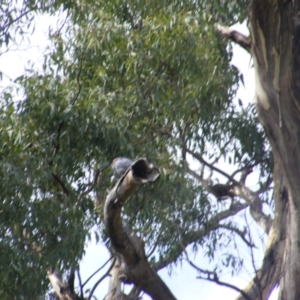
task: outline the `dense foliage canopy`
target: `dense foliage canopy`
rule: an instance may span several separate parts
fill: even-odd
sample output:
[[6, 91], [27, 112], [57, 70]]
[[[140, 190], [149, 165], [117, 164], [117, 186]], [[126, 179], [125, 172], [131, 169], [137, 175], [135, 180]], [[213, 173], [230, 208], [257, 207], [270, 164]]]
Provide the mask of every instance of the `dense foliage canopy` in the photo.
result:
[[[142, 237], [149, 252], [155, 244], [155, 251], [149, 259], [157, 270], [185, 259], [183, 248], [191, 245], [194, 252], [200, 249], [213, 262], [211, 270], [220, 274], [226, 268], [233, 272], [239, 271], [243, 259], [235, 249], [237, 235], [251, 248], [252, 242], [244, 225], [229, 217], [245, 210], [249, 205], [247, 194], [241, 194], [232, 203], [220, 201], [223, 195], [227, 200], [230, 193], [218, 194], [218, 184], [225, 188], [239, 182], [249, 192], [243, 177], [254, 169], [257, 174], [261, 208], [255, 212], [263, 214], [261, 209], [272, 206], [269, 194], [271, 162], [270, 150], [253, 105], [236, 98], [236, 92], [242, 80], [238, 70], [231, 65], [232, 49], [215, 31], [214, 24], [218, 22], [229, 25], [246, 20], [246, 1], [118, 1], [8, 1], [0, 7], [2, 16], [0, 38], [3, 55], [12, 47], [17, 47], [22, 38], [28, 38], [35, 25], [35, 17], [40, 14], [51, 14], [58, 24], [49, 31], [50, 46], [45, 50], [43, 68], [33, 66], [15, 81], [15, 85], [4, 88], [1, 93], [0, 156], [0, 247], [1, 251], [0, 274], [0, 299], [36, 299], [49, 289], [47, 270], [56, 267], [64, 272], [77, 267], [84, 253], [86, 239], [94, 229], [109, 248], [109, 241], [102, 220], [101, 206], [95, 209], [95, 191], [105, 194], [112, 185], [109, 164], [116, 156], [146, 157], [161, 170], [161, 178], [156, 184], [141, 187], [124, 208], [123, 215], [125, 223]], [[94, 175], [101, 171], [100, 180], [94, 185]], [[216, 251], [222, 254], [222, 259], [214, 261]]]

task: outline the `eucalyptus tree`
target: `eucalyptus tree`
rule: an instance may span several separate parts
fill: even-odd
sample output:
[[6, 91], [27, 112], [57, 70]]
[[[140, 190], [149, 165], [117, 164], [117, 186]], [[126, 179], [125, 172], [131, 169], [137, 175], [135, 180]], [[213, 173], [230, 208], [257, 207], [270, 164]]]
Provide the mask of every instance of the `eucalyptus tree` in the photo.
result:
[[[48, 32], [52, 43], [46, 52], [42, 72], [32, 68], [16, 80], [17, 88], [7, 87], [1, 93], [1, 173], [0, 246], [2, 250], [0, 294], [3, 299], [37, 297], [43, 294], [49, 286], [47, 273], [58, 297], [76, 299], [91, 298], [95, 289], [84, 295], [81, 282], [77, 290], [74, 286], [74, 276], [84, 252], [86, 239], [97, 224], [96, 233], [115, 257], [111, 264], [112, 283], [108, 298], [121, 296], [120, 282], [135, 284], [128, 297], [135, 300], [143, 290], [156, 299], [175, 299], [172, 294], [155, 273], [185, 260], [194, 268], [197, 276], [239, 290], [241, 299], [267, 299], [274, 287], [280, 283], [280, 299], [298, 299], [300, 295], [298, 284], [298, 197], [298, 77], [299, 5], [297, 1], [133, 1], [112, 1], [25, 1], [20, 11], [20, 3], [10, 2], [1, 8], [6, 17], [1, 27], [1, 41], [9, 47], [26, 34], [18, 29], [29, 23], [36, 13], [53, 13], [62, 26]], [[140, 186], [132, 196], [114, 216], [118, 235], [113, 235], [107, 217], [103, 218], [106, 194], [115, 184], [110, 178], [112, 173], [108, 165], [117, 156], [146, 157], [160, 170], [160, 179], [153, 184]], [[238, 217], [247, 212], [268, 240], [263, 261], [259, 270], [253, 265], [255, 276], [244, 291], [223, 281], [222, 274], [227, 269], [238, 275], [243, 260], [237, 249], [243, 242], [254, 256], [255, 240], [249, 227], [238, 221]], [[243, 78], [231, 63], [232, 51], [228, 38], [243, 47], [253, 59], [256, 83], [256, 106], [236, 98], [236, 91]], [[212, 263], [210, 271], [189, 258], [190, 251], [204, 253]], [[249, 38], [225, 26], [247, 20], [250, 32]], [[121, 183], [129, 176], [141, 178], [135, 162]], [[146, 281], [139, 273], [148, 264]], [[256, 188], [246, 179], [250, 176], [257, 179]], [[60, 274], [69, 275], [65, 283]], [[126, 252], [121, 249], [126, 239]], [[218, 253], [223, 259], [215, 259]]]

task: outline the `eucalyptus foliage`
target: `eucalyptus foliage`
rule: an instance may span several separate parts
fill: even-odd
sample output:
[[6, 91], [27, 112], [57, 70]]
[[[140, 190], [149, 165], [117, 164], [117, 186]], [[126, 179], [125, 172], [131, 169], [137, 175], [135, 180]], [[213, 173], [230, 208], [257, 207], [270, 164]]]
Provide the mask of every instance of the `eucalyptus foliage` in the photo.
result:
[[[103, 175], [102, 184], [96, 188], [105, 192], [110, 186], [111, 169], [105, 167], [115, 156], [146, 157], [160, 168], [162, 174], [158, 184], [140, 189], [124, 209], [124, 221], [142, 236], [149, 250], [155, 243], [158, 249], [149, 260], [160, 268], [183, 259], [181, 247], [178, 243], [178, 231], [182, 234], [185, 245], [193, 245], [196, 252], [199, 247], [212, 259], [217, 246], [234, 244], [234, 240], [228, 232], [218, 228], [201, 238], [195, 233], [205, 226], [215, 226], [210, 221], [221, 207], [210, 204], [215, 200], [186, 171], [186, 148], [199, 153], [213, 163], [226, 162], [238, 169], [251, 165], [256, 166], [262, 178], [270, 173], [270, 156], [268, 146], [252, 105], [238, 104], [234, 96], [242, 78], [237, 69], [231, 65], [232, 49], [224, 44], [214, 30], [214, 23], [219, 20], [229, 24], [244, 20], [246, 1], [116, 1], [24, 1], [22, 9], [19, 1], [12, 1], [1, 7], [1, 14], [9, 12], [7, 22], [14, 20], [13, 24], [1, 32], [1, 42], [8, 46], [27, 33], [17, 28], [34, 26], [33, 18], [38, 13], [60, 13], [57, 18], [65, 18], [65, 25], [49, 34], [52, 43], [45, 53], [43, 70], [31, 69], [16, 80], [17, 88], [7, 87], [1, 93], [0, 156], [0, 198], [0, 224], [1, 274], [0, 299], [24, 299], [32, 298], [43, 294], [48, 287], [47, 270], [55, 266], [64, 270], [77, 265], [84, 253], [86, 238], [93, 225], [98, 224], [102, 239], [106, 241], [106, 235], [93, 204], [94, 193], [82, 196], [92, 183], [95, 170], [101, 168]], [[222, 251], [229, 260], [236, 261], [236, 253], [227, 253], [225, 246]], [[224, 267], [215, 261], [216, 269]]]

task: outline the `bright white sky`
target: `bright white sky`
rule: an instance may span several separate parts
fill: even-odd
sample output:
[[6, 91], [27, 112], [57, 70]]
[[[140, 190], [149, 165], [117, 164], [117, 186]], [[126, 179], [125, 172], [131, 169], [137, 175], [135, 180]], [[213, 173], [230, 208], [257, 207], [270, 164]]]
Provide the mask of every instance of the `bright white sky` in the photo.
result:
[[[159, 274], [177, 298], [185, 300], [196, 300], [200, 299], [211, 300], [219, 299], [226, 300], [232, 300], [238, 295], [236, 291], [205, 281], [196, 279], [197, 273], [184, 262], [183, 265], [175, 268], [170, 278], [166, 270], [162, 270]], [[0, 89], [10, 83], [9, 78], [14, 79], [23, 74], [25, 66], [28, 65], [28, 61], [32, 61], [36, 64], [40, 64], [43, 60], [44, 50], [47, 43], [47, 30], [49, 25], [56, 26], [52, 18], [45, 16], [38, 19], [36, 30], [30, 39], [29, 43], [25, 43], [22, 47], [25, 51], [10, 51], [0, 56], [0, 69], [4, 74], [3, 80], [0, 84]], [[244, 76], [245, 87], [240, 87], [237, 97], [245, 101], [250, 102], [254, 100], [254, 73], [251, 67], [252, 63], [249, 56], [244, 50], [234, 44], [234, 54], [232, 63], [240, 69]], [[83, 282], [108, 259], [108, 254], [104, 247], [98, 244], [94, 241], [86, 247], [86, 254], [81, 264], [81, 274]], [[239, 287], [242, 288], [251, 280], [253, 273], [248, 271], [246, 266], [239, 276], [234, 278], [229, 274], [221, 279]], [[99, 299], [103, 299], [107, 291], [108, 285], [108, 278], [99, 285], [95, 295]], [[194, 262], [204, 269], [209, 269], [207, 262], [199, 253]], [[91, 288], [96, 281], [104, 274], [108, 267], [106, 267], [103, 272], [99, 272], [85, 289]], [[239, 25], [234, 27], [247, 35], [247, 29], [245, 25]], [[276, 292], [269, 298], [273, 300], [278, 297]], [[261, 261], [263, 256], [262, 249], [259, 257]], [[246, 250], [241, 247], [241, 253]], [[142, 299], [149, 299], [145, 295]]]

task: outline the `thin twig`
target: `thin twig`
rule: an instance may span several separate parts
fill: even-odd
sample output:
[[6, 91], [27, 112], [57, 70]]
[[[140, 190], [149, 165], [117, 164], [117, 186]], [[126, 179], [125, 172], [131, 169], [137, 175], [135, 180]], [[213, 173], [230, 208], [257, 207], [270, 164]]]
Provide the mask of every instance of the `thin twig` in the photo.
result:
[[242, 167], [241, 168], [234, 171], [231, 175], [231, 177], [233, 177], [237, 174], [241, 172], [246, 171], [251, 169], [260, 163], [252, 163], [254, 164], [250, 164], [246, 166]]
[[82, 65], [84, 58], [85, 60], [86, 55], [83, 55], [80, 60], [79, 70], [76, 77], [76, 80], [78, 88], [77, 92], [72, 101], [71, 104], [74, 105], [78, 98], [81, 92], [82, 86], [80, 81], [80, 77], [82, 69]]
[[246, 244], [248, 246], [251, 248], [256, 248], [255, 244], [254, 244], [250, 241], [247, 240], [244, 235], [247, 233], [241, 231], [237, 228], [232, 227], [229, 225], [224, 224], [220, 224], [219, 227], [224, 229], [229, 230], [237, 234]]
[[[254, 268], [255, 276], [256, 281], [255, 279], [254, 281], [258, 288], [259, 296], [260, 300], [264, 300], [262, 298], [262, 289], [263, 291], [259, 277], [259, 274], [257, 269], [255, 265], [255, 260], [253, 250], [250, 246], [250, 249], [251, 259], [253, 270]], [[247, 216], [245, 213], [245, 221], [248, 228], [249, 228], [250, 225], [247, 218]], [[249, 229], [248, 234], [250, 241], [251, 239], [251, 233]]]
[[[22, 13], [17, 17], [15, 19], [8, 22], [2, 26], [0, 28], [0, 32], [4, 32], [6, 33], [9, 27], [14, 23], [18, 21], [23, 17], [29, 13], [32, 12], [37, 9], [37, 6], [36, 6], [31, 9], [27, 9], [29, 10], [25, 11]], [[7, 20], [9, 19], [8, 17]]]
[[218, 285], [222, 285], [230, 288], [235, 290], [243, 295], [243, 296], [249, 300], [251, 300], [251, 299], [244, 291], [240, 289], [235, 286], [225, 282], [220, 281], [216, 272], [208, 271], [202, 269], [197, 266], [191, 261], [190, 262], [189, 256], [183, 243], [182, 240], [178, 225], [176, 225], [176, 227], [179, 237], [179, 242], [186, 257], [187, 262], [200, 273], [203, 273], [207, 275], [206, 279], [200, 276], [196, 277], [198, 278], [203, 279], [213, 282], [217, 283]]
[[[205, 277], [197, 276], [196, 278], [205, 280], [213, 282], [219, 285], [227, 287], [232, 289], [243, 295], [243, 297], [244, 297], [249, 300], [252, 300], [244, 291], [233, 285], [219, 280], [219, 279], [216, 273], [214, 273], [214, 277], [212, 278], [208, 277], [210, 276], [203, 278]], [[204, 273], [205, 275], [205, 270], [198, 269], [199, 273], [200, 271]]]
[[90, 279], [105, 267], [113, 257], [112, 255], [105, 263], [90, 276], [87, 280], [83, 283], [82, 288], [87, 284]]
[[52, 175], [55, 180], [59, 185], [61, 188], [63, 192], [66, 196], [69, 196], [69, 192], [65, 185], [62, 181], [57, 175], [52, 172]]
[[78, 267], [76, 271], [79, 283], [80, 293], [81, 300], [82, 298], [83, 300], [83, 287], [81, 278], [79, 270], [79, 269]]
[[198, 153], [196, 153], [188, 148], [184, 145], [185, 150], [195, 158], [197, 159], [202, 163], [208, 167], [212, 170], [217, 172], [225, 177], [235, 184], [237, 185], [239, 184], [238, 181], [237, 181], [228, 174], [220, 169], [214, 166], [208, 162]]
[[92, 191], [97, 184], [98, 178], [100, 174], [100, 170], [97, 169], [95, 172], [93, 183], [91, 185], [86, 191], [82, 192], [80, 196], [79, 197], [79, 202], [87, 195]]
[[91, 291], [89, 295], [88, 300], [90, 300], [94, 292], [99, 284], [108, 276], [110, 272], [113, 269], [116, 259], [115, 257], [110, 267], [104, 275], [96, 282]]
[[160, 236], [162, 235], [163, 229], [161, 229], [156, 240], [156, 242], [155, 242], [153, 247], [151, 251], [150, 249], [150, 252], [145, 256], [148, 258], [153, 254], [156, 249], [157, 248]]

